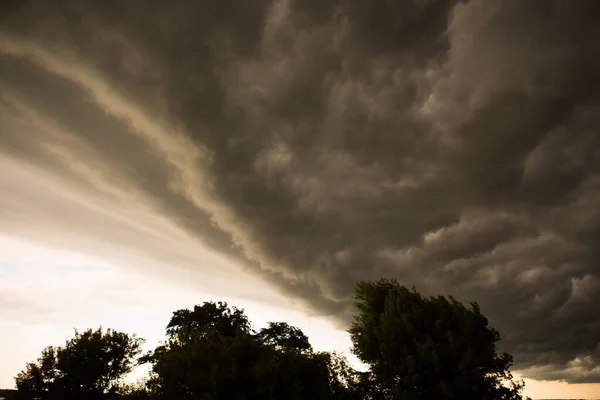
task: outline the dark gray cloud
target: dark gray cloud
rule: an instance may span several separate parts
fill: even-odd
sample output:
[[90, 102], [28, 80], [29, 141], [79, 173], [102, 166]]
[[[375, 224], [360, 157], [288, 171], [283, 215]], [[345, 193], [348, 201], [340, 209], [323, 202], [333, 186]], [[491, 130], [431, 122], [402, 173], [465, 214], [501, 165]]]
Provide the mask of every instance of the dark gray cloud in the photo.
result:
[[[44, 1], [13, 2], [1, 10], [0, 61], [3, 111], [13, 119], [0, 127], [1, 152], [23, 163], [38, 166], [98, 195], [143, 204], [184, 230], [189, 237], [229, 257], [319, 312], [345, 323], [351, 313], [351, 293], [355, 280], [391, 276], [429, 293], [450, 293], [464, 300], [477, 300], [504, 337], [503, 347], [515, 355], [517, 366], [532, 378], [600, 382], [599, 319], [594, 307], [599, 302], [600, 174], [599, 100], [596, 87], [600, 73], [600, 5], [595, 1], [456, 1], [444, 0], [320, 2], [312, 0], [252, 1]], [[39, 119], [36, 130], [14, 128], [33, 121], [13, 116], [29, 112]], [[50, 129], [46, 117], [59, 127]]]

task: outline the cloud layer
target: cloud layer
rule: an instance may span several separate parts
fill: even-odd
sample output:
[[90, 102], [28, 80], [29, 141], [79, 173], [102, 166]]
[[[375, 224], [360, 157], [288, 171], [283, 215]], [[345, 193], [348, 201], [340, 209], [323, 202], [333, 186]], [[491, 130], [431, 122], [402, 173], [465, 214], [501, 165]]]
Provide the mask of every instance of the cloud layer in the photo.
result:
[[[351, 314], [351, 293], [355, 280], [391, 276], [429, 293], [450, 293], [464, 300], [477, 300], [504, 337], [503, 347], [515, 355], [518, 369], [535, 379], [565, 379], [571, 382], [600, 382], [600, 321], [595, 306], [600, 299], [599, 250], [600, 230], [600, 104], [596, 88], [600, 72], [600, 5], [594, 1], [455, 1], [443, 0], [383, 1], [246, 0], [161, 2], [133, 1], [33, 1], [4, 3], [0, 12], [0, 162], [3, 187], [0, 229], [10, 234], [55, 240], [91, 247], [96, 243], [178, 264], [192, 265], [195, 244], [211, 250], [343, 324]], [[90, 225], [86, 218], [90, 209], [111, 223]], [[45, 184], [48, 200], [27, 195]], [[30, 177], [27, 184], [10, 178], [16, 169]], [[145, 234], [136, 241], [128, 230]]]

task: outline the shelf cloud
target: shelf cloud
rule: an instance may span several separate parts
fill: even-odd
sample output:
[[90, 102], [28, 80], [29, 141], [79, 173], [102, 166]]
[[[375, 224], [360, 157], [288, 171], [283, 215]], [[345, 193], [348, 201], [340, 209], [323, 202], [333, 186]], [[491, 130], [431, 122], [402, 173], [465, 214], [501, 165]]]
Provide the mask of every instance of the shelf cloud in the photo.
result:
[[122, 256], [133, 255], [161, 260], [163, 275], [179, 265], [194, 268], [194, 248], [205, 248], [237, 265], [206, 271], [207, 279], [219, 273], [221, 285], [254, 276], [344, 326], [352, 316], [352, 291], [356, 280], [392, 277], [425, 293], [451, 294], [464, 301], [476, 300], [504, 338], [501, 347], [515, 355], [516, 366], [526, 378], [600, 383], [600, 317], [596, 308], [600, 298], [600, 100], [596, 88], [600, 75], [600, 3], [592, 0], [567, 1], [333, 0], [118, 1], [4, 1], [0, 8], [0, 232]]

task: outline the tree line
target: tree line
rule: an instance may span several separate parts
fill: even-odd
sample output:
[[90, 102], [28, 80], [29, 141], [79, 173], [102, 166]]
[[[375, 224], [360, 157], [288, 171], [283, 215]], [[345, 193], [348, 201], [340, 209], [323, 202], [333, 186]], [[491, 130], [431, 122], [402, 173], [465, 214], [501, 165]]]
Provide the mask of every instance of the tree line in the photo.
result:
[[[496, 344], [500, 339], [499, 333], [489, 325], [476, 302], [466, 306], [449, 296], [425, 296], [390, 279], [358, 282], [355, 291], [356, 315], [348, 331], [353, 344], [352, 352], [369, 367], [367, 371], [357, 371], [339, 354], [314, 350], [305, 334], [299, 329], [284, 322], [273, 322], [256, 331], [242, 310], [222, 302], [206, 302], [192, 308], [174, 311], [166, 329], [166, 339], [154, 350], [142, 355], [143, 340], [134, 335], [103, 328], [78, 332], [62, 346], [45, 348], [37, 361], [29, 363], [15, 378], [16, 390], [9, 398], [27, 400], [113, 400], [117, 399], [158, 400], [278, 400], [282, 399], [299, 400], [422, 400], [439, 399], [522, 400], [523, 382], [514, 380], [511, 374], [512, 356], [497, 351]], [[123, 379], [136, 365], [150, 365], [150, 373], [138, 384], [125, 384]]]

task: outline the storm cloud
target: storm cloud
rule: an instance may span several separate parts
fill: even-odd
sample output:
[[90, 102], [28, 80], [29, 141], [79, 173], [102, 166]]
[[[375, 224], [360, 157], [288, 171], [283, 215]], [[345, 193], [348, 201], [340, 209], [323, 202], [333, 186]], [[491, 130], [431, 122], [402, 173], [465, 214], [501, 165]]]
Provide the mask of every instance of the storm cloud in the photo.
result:
[[[0, 231], [42, 240], [46, 232], [76, 246], [78, 238], [148, 254], [165, 262], [193, 264], [193, 256], [176, 252], [183, 240], [191, 253], [195, 243], [237, 262], [239, 279], [249, 272], [303, 302], [314, 311], [346, 324], [352, 313], [351, 293], [356, 280], [394, 277], [427, 293], [449, 293], [464, 301], [476, 300], [503, 335], [502, 348], [512, 353], [523, 375], [536, 379], [564, 379], [570, 382], [600, 382], [600, 275], [600, 99], [597, 89], [600, 76], [600, 3], [593, 0], [567, 1], [317, 0], [129, 1], [4, 1], [0, 9], [0, 145], [2, 185]], [[20, 193], [7, 165], [29, 171], [69, 200], [58, 205]], [[106, 216], [112, 223], [94, 224], [64, 205], [72, 202]], [[155, 235], [154, 241], [136, 240], [128, 230]]]

